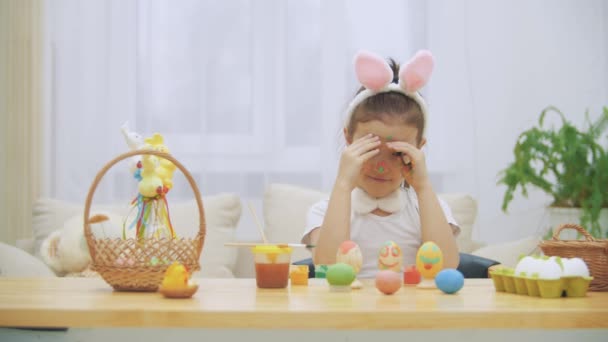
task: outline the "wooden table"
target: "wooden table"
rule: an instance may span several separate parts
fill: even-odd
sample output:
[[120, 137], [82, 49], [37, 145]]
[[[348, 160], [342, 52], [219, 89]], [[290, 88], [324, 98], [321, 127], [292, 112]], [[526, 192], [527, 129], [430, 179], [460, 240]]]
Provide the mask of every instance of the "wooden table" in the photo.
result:
[[363, 289], [345, 293], [330, 292], [324, 280], [312, 278], [309, 286], [295, 286], [277, 290], [256, 289], [255, 279], [197, 279], [201, 289], [190, 299], [166, 299], [157, 293], [114, 292], [102, 279], [93, 278], [0, 278], [0, 327], [78, 327], [97, 328], [120, 327], [175, 327], [264, 329], [269, 328], [304, 329], [483, 329], [491, 328], [510, 329], [532, 328], [537, 329], [608, 328], [608, 292], [589, 292], [585, 298], [546, 299], [496, 292], [489, 279], [467, 279], [462, 290], [454, 295], [447, 295], [436, 289], [426, 290], [406, 286], [394, 295], [386, 296], [377, 291], [371, 282], [365, 280]]

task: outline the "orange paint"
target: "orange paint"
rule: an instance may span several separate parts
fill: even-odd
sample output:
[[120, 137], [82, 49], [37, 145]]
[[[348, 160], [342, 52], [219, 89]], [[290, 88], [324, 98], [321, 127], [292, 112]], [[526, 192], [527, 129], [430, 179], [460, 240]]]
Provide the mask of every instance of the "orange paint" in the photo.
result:
[[256, 275], [256, 283], [259, 288], [284, 288], [287, 286], [289, 277], [289, 268], [290, 264], [288, 263], [269, 264], [255, 263]]
[[309, 269], [307, 265], [293, 265], [295, 266], [291, 266], [290, 277], [291, 281], [291, 285], [308, 285], [308, 277]]

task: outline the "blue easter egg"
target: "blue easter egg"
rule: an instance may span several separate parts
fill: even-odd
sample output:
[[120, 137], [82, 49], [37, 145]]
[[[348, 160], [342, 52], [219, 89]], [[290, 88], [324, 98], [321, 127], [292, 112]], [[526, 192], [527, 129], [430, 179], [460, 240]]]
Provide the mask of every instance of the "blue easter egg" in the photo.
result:
[[450, 294], [456, 293], [458, 291], [463, 287], [464, 283], [464, 278], [463, 274], [459, 271], [455, 269], [444, 269], [437, 274], [435, 278], [435, 283], [438, 288], [445, 293]]

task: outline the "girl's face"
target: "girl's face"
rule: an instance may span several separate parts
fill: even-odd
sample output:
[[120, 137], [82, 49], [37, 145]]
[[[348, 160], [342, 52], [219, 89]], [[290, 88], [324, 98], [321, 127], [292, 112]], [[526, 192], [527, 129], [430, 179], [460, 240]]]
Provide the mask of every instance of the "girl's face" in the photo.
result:
[[393, 141], [400, 141], [409, 143], [420, 149], [425, 143], [424, 137], [419, 145], [416, 140], [418, 132], [417, 128], [397, 121], [393, 122], [386, 122], [378, 120], [373, 120], [366, 122], [359, 122], [356, 126], [351, 140], [345, 131], [347, 143], [350, 144], [354, 141], [370, 133], [379, 137], [382, 142], [379, 148], [380, 152], [363, 164], [357, 183], [357, 186], [363, 189], [372, 197], [385, 197], [399, 188], [403, 181], [402, 171], [405, 165], [401, 156], [395, 154], [395, 151], [386, 146], [386, 142]]

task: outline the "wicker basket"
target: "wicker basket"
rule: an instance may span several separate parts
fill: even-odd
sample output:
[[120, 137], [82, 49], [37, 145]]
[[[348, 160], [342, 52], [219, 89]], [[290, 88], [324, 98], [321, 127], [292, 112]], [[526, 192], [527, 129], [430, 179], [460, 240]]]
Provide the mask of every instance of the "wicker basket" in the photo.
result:
[[[166, 263], [158, 264], [150, 262], [155, 256], [158, 260], [179, 261], [192, 272], [200, 269], [199, 260], [205, 238], [205, 219], [203, 206], [199, 190], [193, 178], [183, 165], [173, 158], [170, 154], [149, 150], [136, 150], [121, 155], [110, 161], [99, 171], [92, 184], [87, 195], [84, 212], [84, 232], [91, 256], [93, 269], [98, 272], [105, 281], [118, 291], [156, 291], [161, 284], [166, 268], [170, 265]], [[130, 238], [125, 239], [115, 238], [96, 238], [91, 231], [89, 218], [92, 199], [95, 191], [101, 179], [110, 168], [120, 161], [138, 155], [147, 155], [155, 156], [169, 160], [178, 167], [187, 179], [194, 192], [199, 212], [199, 230], [195, 238], [146, 238], [142, 239]], [[118, 262], [119, 259], [128, 260], [126, 263]]]
[[[551, 240], [541, 242], [539, 245], [545, 255], [570, 258], [577, 257], [583, 259], [587, 265], [593, 278], [589, 289], [592, 291], [608, 291], [608, 240], [604, 239], [598, 240], [594, 238], [580, 225], [568, 223], [569, 224], [563, 224], [555, 231]], [[563, 229], [575, 229], [585, 237], [585, 240], [560, 240], [559, 235]]]

